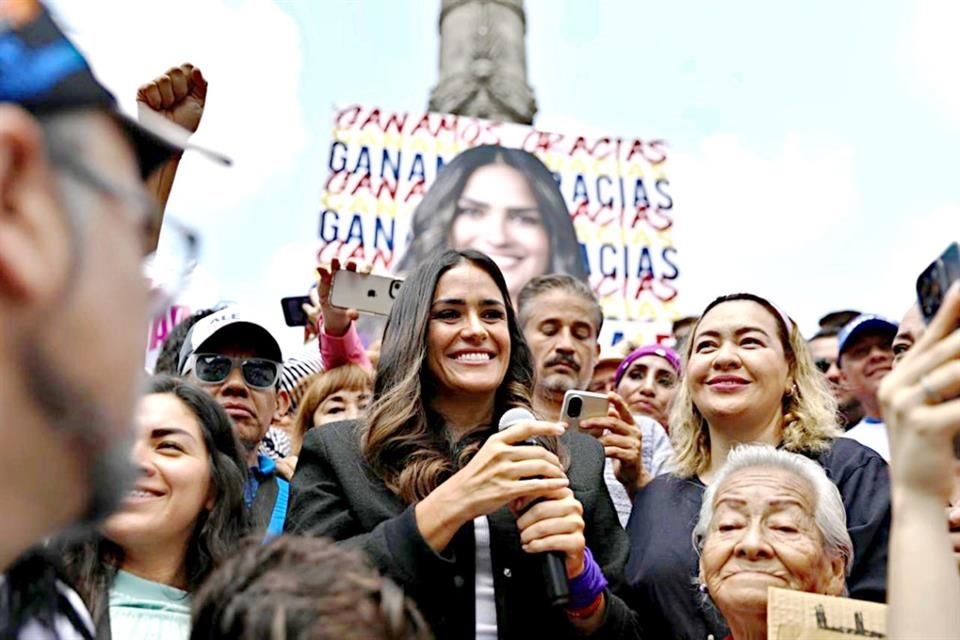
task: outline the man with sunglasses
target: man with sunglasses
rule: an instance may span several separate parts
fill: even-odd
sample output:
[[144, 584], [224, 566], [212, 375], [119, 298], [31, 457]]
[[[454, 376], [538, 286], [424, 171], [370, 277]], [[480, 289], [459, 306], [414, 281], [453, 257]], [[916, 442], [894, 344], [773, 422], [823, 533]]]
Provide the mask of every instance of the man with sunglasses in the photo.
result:
[[827, 379], [838, 406], [841, 421], [844, 428], [849, 428], [860, 422], [864, 414], [860, 403], [844, 385], [838, 363], [839, 357], [839, 344], [838, 335], [842, 326], [837, 327], [821, 324], [821, 328], [808, 342], [808, 347], [816, 367]]
[[247, 454], [249, 472], [244, 494], [255, 531], [270, 537], [282, 533], [290, 485], [278, 474], [275, 461], [258, 451], [275, 415], [284, 415], [289, 405], [289, 394], [280, 388], [282, 353], [276, 338], [247, 310], [238, 306], [230, 306], [198, 321], [187, 335], [180, 354], [179, 369], [181, 375], [200, 385], [218, 401], [232, 419], [235, 431]]
[[890, 451], [887, 430], [882, 417], [880, 404], [877, 396], [881, 382], [892, 369], [894, 359], [892, 345], [898, 326], [893, 322], [872, 314], [863, 314], [848, 323], [838, 334], [839, 350], [838, 365], [840, 369], [842, 382], [860, 402], [864, 410], [864, 418], [843, 435], [875, 450], [889, 463]]
[[[144, 180], [186, 146], [187, 133], [158, 115], [139, 124], [120, 114], [113, 96], [96, 81], [86, 62], [36, 0], [0, 0], [0, 318], [0, 406], [4, 411], [1, 464], [7, 471], [0, 495], [0, 638], [92, 638], [90, 620], [76, 594], [56, 579], [56, 565], [39, 552], [24, 554], [32, 545], [67, 528], [97, 525], [122, 499], [135, 470], [130, 462], [133, 408], [141, 389], [145, 325], [153, 299], [147, 271], [161, 217], [155, 202], [145, 191]], [[186, 264], [168, 264], [162, 274], [181, 282]], [[167, 226], [179, 240], [184, 230]], [[184, 244], [192, 246], [192, 234], [186, 232]]]

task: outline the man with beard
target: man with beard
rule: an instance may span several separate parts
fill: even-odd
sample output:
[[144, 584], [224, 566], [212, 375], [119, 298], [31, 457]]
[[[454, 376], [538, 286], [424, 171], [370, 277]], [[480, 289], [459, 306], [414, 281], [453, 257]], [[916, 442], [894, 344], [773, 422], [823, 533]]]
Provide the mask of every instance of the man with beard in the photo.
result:
[[[23, 554], [41, 539], [60, 532], [97, 523], [118, 504], [134, 471], [129, 461], [133, 409], [140, 389], [145, 326], [153, 299], [142, 267], [153, 248], [162, 213], [144, 189], [145, 180], [183, 149], [188, 133], [157, 116], [138, 124], [120, 115], [113, 97], [94, 78], [85, 61], [35, 0], [0, 1], [0, 312], [3, 316], [0, 346], [0, 405], [4, 408], [2, 464], [9, 472], [0, 494], [0, 638], [54, 638], [91, 637], [89, 617], [75, 593], [56, 579], [56, 568], [38, 553]], [[189, 264], [171, 265], [171, 282], [181, 283]], [[184, 229], [172, 226], [173, 241], [192, 237]]]
[[898, 326], [890, 321], [875, 315], [863, 314], [848, 323], [838, 334], [839, 348], [839, 365], [843, 384], [861, 404], [865, 415], [859, 423], [847, 431], [844, 436], [853, 439], [874, 450], [889, 462], [890, 457], [889, 442], [877, 394], [882, 380], [891, 371], [893, 363], [892, 345]]
[[[590, 384], [600, 351], [598, 340], [603, 319], [602, 309], [594, 294], [583, 282], [565, 274], [552, 274], [533, 278], [518, 294], [518, 319], [532, 353], [535, 378], [533, 409], [544, 420], [560, 421], [564, 395], [569, 390], [586, 390]], [[668, 469], [653, 468], [654, 449], [670, 445], [663, 428], [652, 419], [633, 416], [623, 399], [615, 393], [609, 392], [610, 408], [606, 417], [580, 421], [580, 429], [596, 436], [604, 448], [606, 457], [605, 480], [621, 523], [625, 525], [630, 513], [633, 495], [656, 475]]]

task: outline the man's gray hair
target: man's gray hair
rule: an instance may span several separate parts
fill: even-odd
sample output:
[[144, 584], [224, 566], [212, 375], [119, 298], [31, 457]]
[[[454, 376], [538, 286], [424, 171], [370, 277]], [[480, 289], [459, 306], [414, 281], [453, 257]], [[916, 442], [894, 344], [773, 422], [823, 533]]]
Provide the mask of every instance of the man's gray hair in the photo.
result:
[[596, 296], [587, 284], [576, 278], [567, 274], [554, 273], [536, 277], [530, 280], [520, 291], [517, 296], [517, 312], [519, 324], [522, 330], [530, 316], [535, 300], [544, 293], [557, 290], [566, 292], [580, 297], [591, 304], [595, 315], [597, 336], [599, 336], [603, 321], [603, 311], [599, 301]]
[[827, 555], [843, 557], [845, 565], [845, 575], [849, 575], [853, 560], [853, 546], [846, 524], [846, 513], [840, 493], [823, 468], [814, 461], [799, 454], [776, 449], [770, 445], [739, 445], [730, 452], [726, 462], [704, 493], [699, 518], [693, 532], [693, 542], [698, 553], [702, 550], [714, 513], [714, 501], [718, 490], [731, 475], [742, 470], [756, 468], [781, 469], [802, 479], [813, 491], [814, 515], [816, 524], [822, 535]]

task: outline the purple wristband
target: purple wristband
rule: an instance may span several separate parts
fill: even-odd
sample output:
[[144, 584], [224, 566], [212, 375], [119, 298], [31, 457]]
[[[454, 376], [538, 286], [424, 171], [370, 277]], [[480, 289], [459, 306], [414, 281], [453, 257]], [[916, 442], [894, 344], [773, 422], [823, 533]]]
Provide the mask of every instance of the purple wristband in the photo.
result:
[[608, 583], [601, 569], [594, 559], [590, 550], [585, 547], [584, 569], [578, 577], [568, 580], [570, 599], [565, 608], [573, 610], [586, 608], [606, 589]]

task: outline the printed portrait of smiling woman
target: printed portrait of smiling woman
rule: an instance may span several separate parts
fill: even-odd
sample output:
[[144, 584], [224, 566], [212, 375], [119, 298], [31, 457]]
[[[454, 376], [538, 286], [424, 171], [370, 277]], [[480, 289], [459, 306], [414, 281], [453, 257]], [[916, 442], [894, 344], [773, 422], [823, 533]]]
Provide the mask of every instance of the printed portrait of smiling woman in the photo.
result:
[[485, 145], [466, 150], [445, 165], [414, 212], [411, 227], [411, 243], [398, 266], [398, 272], [409, 272], [422, 262], [448, 248], [456, 250], [475, 249], [488, 255], [499, 267], [507, 284], [511, 299], [515, 303], [520, 289], [532, 278], [549, 273], [565, 273], [587, 282], [587, 273], [567, 206], [553, 176], [538, 158], [526, 151], [494, 145]]

